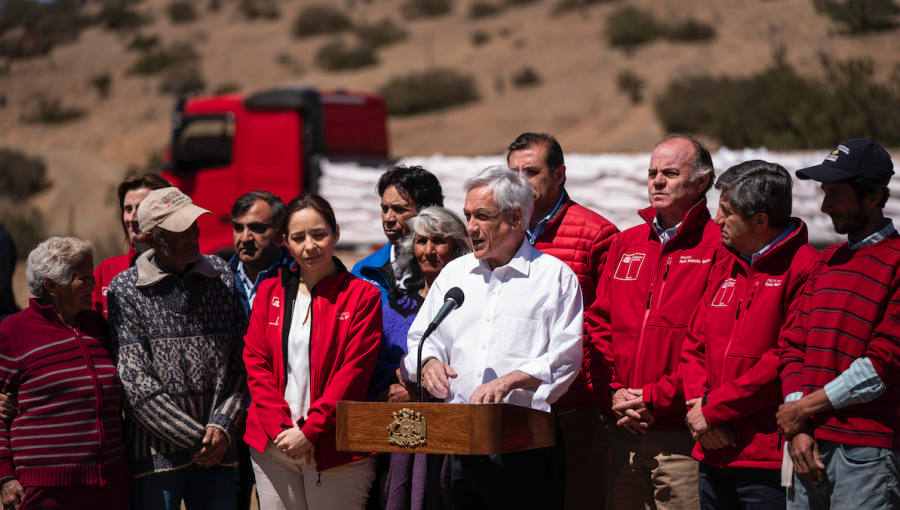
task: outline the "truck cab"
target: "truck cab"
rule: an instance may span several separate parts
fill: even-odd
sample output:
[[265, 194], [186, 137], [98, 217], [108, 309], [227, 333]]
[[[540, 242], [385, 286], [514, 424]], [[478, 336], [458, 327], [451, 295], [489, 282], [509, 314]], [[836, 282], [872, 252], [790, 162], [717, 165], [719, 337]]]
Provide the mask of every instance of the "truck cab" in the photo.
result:
[[327, 92], [304, 86], [297, 86], [266, 91], [250, 95], [235, 94], [187, 99], [177, 104], [173, 121], [172, 140], [164, 161], [164, 177], [192, 198], [195, 204], [210, 211], [212, 215], [204, 215], [198, 220], [201, 252], [229, 257], [233, 252], [231, 208], [236, 199], [250, 191], [262, 189], [277, 195], [286, 203], [301, 193], [318, 191], [319, 161], [323, 158], [334, 160], [356, 160], [364, 163], [383, 162], [388, 159], [387, 115], [384, 102], [379, 96], [339, 91]]

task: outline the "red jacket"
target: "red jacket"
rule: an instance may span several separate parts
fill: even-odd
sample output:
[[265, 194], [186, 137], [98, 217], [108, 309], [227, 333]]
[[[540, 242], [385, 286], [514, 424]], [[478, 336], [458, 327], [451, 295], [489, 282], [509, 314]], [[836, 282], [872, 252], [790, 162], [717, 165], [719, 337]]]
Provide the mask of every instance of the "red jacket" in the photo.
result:
[[[588, 311], [595, 298], [598, 279], [602, 272], [605, 256], [614, 235], [620, 232], [613, 224], [601, 216], [577, 204], [567, 196], [557, 215], [546, 224], [544, 232], [537, 238], [534, 247], [540, 251], [556, 257], [568, 265], [578, 277], [582, 292], [586, 320]], [[592, 387], [592, 372], [598, 370], [605, 374], [605, 367], [592, 366], [591, 361], [598, 358], [603, 353], [591, 353], [592, 346], [586, 333], [584, 339], [582, 368], [567, 391], [555, 404], [560, 411], [599, 405], [606, 401], [596, 401]], [[606, 386], [605, 377], [597, 376], [602, 379], [601, 386]]]
[[807, 244], [808, 234], [806, 224], [794, 217], [795, 230], [749, 266], [746, 260], [730, 249], [713, 267], [706, 290], [692, 318], [690, 330], [682, 348], [682, 370], [686, 400], [704, 396], [702, 408], [704, 417], [710, 426], [728, 425], [735, 434], [737, 446], [705, 451], [699, 442], [694, 446], [693, 457], [715, 467], [742, 467], [781, 469], [783, 437], [777, 431], [775, 415], [783, 400], [778, 369], [780, 352], [779, 336], [795, 313], [803, 288], [819, 257], [819, 251]]
[[[681, 374], [681, 349], [691, 315], [705, 289], [709, 272], [721, 254], [721, 231], [711, 220], [704, 198], [685, 215], [678, 233], [663, 246], [652, 224], [657, 212], [650, 207], [638, 213], [647, 223], [626, 230], [614, 238], [607, 254], [606, 269], [599, 280], [596, 300], [588, 314], [589, 334], [598, 351], [603, 353], [611, 381], [608, 388], [593, 380], [595, 392], [604, 393], [624, 387], [643, 389], [643, 400], [656, 419], [652, 427], [661, 430], [686, 430], [685, 407]], [[608, 395], [599, 394], [598, 398], [608, 399]]]
[[140, 254], [133, 246], [130, 246], [128, 254], [108, 258], [100, 263], [93, 273], [96, 285], [92, 294], [93, 310], [103, 314], [104, 319], [108, 318], [107, 307], [107, 292], [109, 284], [114, 277], [133, 266], [135, 261]]
[[[310, 344], [311, 402], [307, 419], [298, 422], [303, 433], [315, 446], [315, 460], [320, 471], [373, 455], [369, 453], [337, 452], [335, 443], [336, 403], [341, 400], [366, 401], [369, 382], [376, 362], [382, 331], [381, 295], [376, 287], [352, 275], [337, 261], [339, 274], [320, 281], [312, 290], [312, 336]], [[262, 282], [258, 290], [245, 340], [244, 358], [252, 401], [249, 408], [244, 439], [246, 443], [261, 452], [283, 430], [293, 427], [290, 408], [284, 398], [286, 379], [286, 352], [292, 317], [292, 306], [298, 292], [299, 270], [291, 272], [281, 269], [279, 278], [271, 278]]]

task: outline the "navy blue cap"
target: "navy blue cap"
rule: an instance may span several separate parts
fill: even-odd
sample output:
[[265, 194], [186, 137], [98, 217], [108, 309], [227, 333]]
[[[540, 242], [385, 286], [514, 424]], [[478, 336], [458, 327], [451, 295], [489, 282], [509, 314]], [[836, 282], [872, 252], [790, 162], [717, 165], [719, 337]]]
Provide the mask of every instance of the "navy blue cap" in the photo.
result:
[[819, 165], [796, 171], [797, 177], [804, 180], [809, 179], [821, 182], [833, 182], [860, 176], [882, 185], [889, 184], [891, 177], [894, 173], [890, 155], [879, 143], [871, 139], [854, 139], [841, 144]]

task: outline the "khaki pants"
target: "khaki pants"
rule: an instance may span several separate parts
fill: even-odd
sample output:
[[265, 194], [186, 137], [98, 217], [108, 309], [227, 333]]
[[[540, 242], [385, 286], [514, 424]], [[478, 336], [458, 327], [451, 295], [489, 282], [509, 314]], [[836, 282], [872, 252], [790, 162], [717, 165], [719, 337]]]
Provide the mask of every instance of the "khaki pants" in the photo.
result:
[[280, 453], [271, 442], [263, 454], [252, 448], [250, 450], [257, 486], [260, 508], [264, 510], [299, 510], [364, 509], [375, 474], [375, 460], [371, 458], [360, 460], [321, 472], [317, 471], [315, 461], [308, 465], [303, 459], [295, 461]]
[[602, 408], [598, 406], [574, 410], [559, 415], [558, 420], [564, 438], [565, 458], [565, 510], [589, 509], [594, 510], [605, 510], [609, 495], [610, 455], [610, 440], [606, 421], [602, 415]]
[[622, 427], [614, 426], [610, 434], [612, 445], [612, 464], [611, 491], [609, 509], [617, 510], [695, 510], [700, 508], [699, 501], [698, 479], [699, 463], [690, 456], [695, 443], [689, 431], [655, 431], [651, 429], [646, 435], [633, 435]]

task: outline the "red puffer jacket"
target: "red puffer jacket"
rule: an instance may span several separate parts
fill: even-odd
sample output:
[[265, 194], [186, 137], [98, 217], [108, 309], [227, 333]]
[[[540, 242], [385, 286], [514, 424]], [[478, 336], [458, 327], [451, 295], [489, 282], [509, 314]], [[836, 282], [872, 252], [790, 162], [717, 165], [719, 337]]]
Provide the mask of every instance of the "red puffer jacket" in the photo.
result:
[[[558, 258], [569, 266], [578, 277], [582, 292], [586, 320], [588, 309], [595, 299], [597, 282], [602, 272], [605, 256], [614, 235], [620, 231], [613, 224], [601, 216], [579, 205], [567, 196], [558, 214], [546, 224], [544, 232], [537, 238], [534, 247], [540, 251]], [[602, 374], [606, 374], [605, 368], [591, 363], [593, 359], [598, 359], [603, 353], [591, 353], [593, 347], [585, 333], [584, 339], [582, 368], [567, 391], [556, 403], [557, 409], [561, 411], [599, 405], [606, 401], [596, 401], [592, 387], [592, 373], [600, 370]], [[605, 376], [596, 376], [602, 379], [601, 386], [606, 386]]]
[[[336, 403], [340, 400], [365, 401], [380, 344], [382, 327], [381, 294], [376, 287], [348, 273], [342, 264], [335, 259], [340, 273], [319, 282], [312, 290], [312, 336], [310, 344], [311, 402], [307, 419], [298, 422], [303, 433], [315, 446], [315, 459], [320, 472], [372, 455], [368, 453], [337, 452], [335, 443]], [[286, 355], [294, 302], [299, 287], [299, 272], [281, 269], [279, 278], [266, 279], [259, 287], [245, 340], [244, 358], [252, 400], [248, 413], [244, 441], [261, 453], [282, 430], [293, 427], [290, 408], [284, 398], [286, 382]]]
[[702, 411], [709, 426], [728, 425], [735, 434], [737, 446], [706, 451], [698, 441], [692, 457], [712, 466], [781, 469], [783, 437], [777, 431], [775, 415], [782, 400], [781, 382], [778, 371], [780, 351], [779, 336], [796, 310], [804, 286], [819, 258], [819, 252], [808, 244], [807, 227], [799, 218], [792, 218], [791, 222], [798, 227], [749, 266], [746, 260], [731, 250], [713, 268], [706, 291], [692, 318], [690, 330], [682, 348], [682, 369], [686, 399], [704, 397]]
[[101, 262], [94, 271], [93, 275], [95, 279], [96, 286], [92, 294], [92, 300], [93, 304], [92, 309], [102, 314], [105, 319], [108, 317], [107, 308], [107, 292], [109, 284], [114, 277], [133, 266], [140, 253], [131, 246], [127, 254], [108, 258]]
[[[681, 349], [692, 313], [704, 291], [711, 268], [722, 255], [720, 229], [711, 220], [704, 198], [685, 215], [678, 233], [663, 246], [652, 224], [657, 212], [652, 207], [638, 212], [647, 224], [634, 227], [614, 237], [608, 253], [605, 270], [598, 283], [597, 298], [588, 315], [590, 340], [604, 356], [611, 381], [608, 389], [594, 382], [594, 391], [606, 393], [623, 387], [643, 389], [643, 399], [656, 420], [651, 428], [661, 430], [686, 430], [685, 417], [686, 412], [681, 373]], [[598, 394], [598, 398], [608, 399], [608, 395]]]

